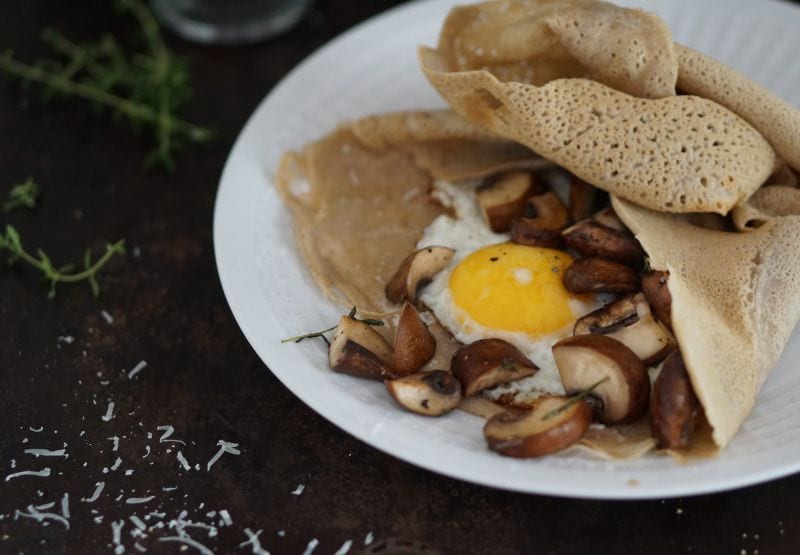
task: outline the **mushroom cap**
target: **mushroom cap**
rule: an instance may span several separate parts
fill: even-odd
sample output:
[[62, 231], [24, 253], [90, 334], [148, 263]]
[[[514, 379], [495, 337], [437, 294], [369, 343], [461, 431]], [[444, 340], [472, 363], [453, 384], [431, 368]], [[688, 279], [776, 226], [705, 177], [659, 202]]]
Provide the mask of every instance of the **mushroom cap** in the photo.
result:
[[649, 272], [644, 273], [641, 278], [642, 290], [658, 320], [666, 326], [672, 332], [671, 313], [671, 308], [672, 300], [668, 285], [669, 272], [653, 270]]
[[429, 246], [414, 252], [405, 259], [385, 287], [386, 298], [392, 302], [399, 303], [408, 300], [416, 305], [418, 289], [428, 283], [436, 274], [447, 266], [454, 253], [453, 249], [441, 246]]
[[406, 375], [415, 372], [428, 362], [434, 356], [436, 349], [436, 340], [426, 325], [422, 320], [416, 308], [406, 300], [401, 311], [395, 336], [392, 366], [397, 375]]
[[494, 179], [487, 182], [476, 190], [476, 198], [485, 222], [494, 233], [503, 233], [509, 231], [513, 220], [522, 214], [526, 205], [526, 199], [537, 191], [540, 187], [532, 173], [524, 171], [510, 171], [501, 174]]
[[444, 370], [430, 370], [416, 373], [385, 382], [387, 390], [397, 403], [408, 410], [426, 416], [438, 416], [450, 411], [457, 407], [461, 399], [461, 384], [451, 373]]
[[633, 421], [646, 411], [650, 393], [650, 381], [645, 366], [636, 354], [619, 341], [604, 335], [581, 335], [566, 338], [553, 345], [552, 352], [565, 389], [568, 394], [577, 393], [593, 388], [589, 395], [601, 401], [601, 406], [596, 407], [596, 417], [605, 424], [614, 424]]
[[532, 410], [518, 413], [504, 412], [491, 417], [484, 426], [484, 434], [490, 449], [506, 456], [525, 458], [537, 457], [564, 449], [579, 439], [585, 432], [591, 423], [592, 413], [590, 406], [585, 399], [572, 399], [554, 396], [546, 396], [538, 399]]
[[463, 346], [454, 353], [451, 362], [451, 370], [455, 376], [462, 384], [464, 395], [470, 396], [482, 390], [504, 383], [511, 382], [532, 375], [538, 371], [538, 367], [509, 342], [492, 338], [479, 340]]
[[585, 257], [575, 260], [565, 271], [563, 277], [565, 287], [572, 293], [577, 294], [598, 292], [625, 293], [638, 290], [640, 286], [640, 275], [629, 266], [602, 258], [592, 257]]
[[677, 349], [666, 360], [659, 375], [654, 382], [650, 403], [651, 415], [651, 430], [658, 449], [674, 449], [685, 448], [691, 445], [699, 404], [680, 353]]
[[570, 184], [569, 195], [569, 213], [572, 220], [576, 222], [589, 218], [599, 208], [601, 201], [608, 201], [608, 193], [589, 184], [576, 176], [572, 176]]
[[564, 243], [561, 233], [569, 222], [569, 215], [565, 206], [558, 196], [553, 191], [549, 191], [528, 198], [523, 215], [517, 218], [512, 222], [511, 229], [512, 240], [520, 244], [549, 248], [562, 249]]
[[639, 268], [643, 265], [645, 253], [638, 241], [631, 233], [612, 228], [591, 219], [579, 222], [564, 230], [562, 234], [567, 245], [583, 256], [592, 257], [597, 257]]

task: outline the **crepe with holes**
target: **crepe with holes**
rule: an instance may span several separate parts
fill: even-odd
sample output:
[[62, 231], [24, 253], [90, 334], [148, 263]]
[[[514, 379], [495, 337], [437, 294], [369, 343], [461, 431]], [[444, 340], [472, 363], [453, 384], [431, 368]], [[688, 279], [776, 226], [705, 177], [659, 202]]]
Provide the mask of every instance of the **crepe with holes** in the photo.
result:
[[[742, 204], [769, 178], [778, 163], [773, 145], [790, 164], [798, 147], [789, 138], [798, 128], [796, 111], [776, 100], [760, 111], [758, 101], [773, 97], [755, 85], [744, 87], [744, 78], [674, 45], [666, 25], [653, 15], [600, 2], [571, 1], [555, 2], [502, 0], [454, 10], [445, 22], [437, 48], [420, 48], [420, 62], [429, 81], [456, 112], [498, 134], [518, 141], [590, 183], [620, 197], [653, 210], [668, 212], [711, 212], [723, 214]], [[750, 95], [739, 102], [729, 94], [717, 93], [714, 100], [700, 96], [674, 95], [676, 84], [701, 92], [714, 69], [713, 81], [722, 89], [733, 83]], [[535, 46], [506, 48], [522, 36]], [[773, 129], [767, 125], [788, 116], [788, 125]]]

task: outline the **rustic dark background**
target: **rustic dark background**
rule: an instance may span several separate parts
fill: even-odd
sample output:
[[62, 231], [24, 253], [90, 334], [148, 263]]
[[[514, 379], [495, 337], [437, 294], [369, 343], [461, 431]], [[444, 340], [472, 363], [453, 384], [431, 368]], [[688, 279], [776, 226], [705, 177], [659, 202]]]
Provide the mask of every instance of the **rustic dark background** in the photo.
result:
[[[272, 553], [302, 553], [319, 541], [313, 553], [332, 554], [351, 541], [350, 553], [378, 549], [391, 539], [409, 540], [440, 553], [583, 553], [591, 551], [627, 553], [792, 553], [800, 540], [800, 475], [725, 494], [641, 502], [598, 502], [506, 493], [445, 478], [391, 458], [339, 431], [290, 394], [256, 357], [235, 324], [218, 283], [212, 248], [211, 221], [217, 180], [234, 138], [257, 103], [292, 67], [327, 40], [397, 1], [320, 0], [293, 31], [255, 47], [203, 47], [168, 36], [170, 47], [190, 61], [194, 93], [185, 117], [211, 126], [218, 134], [213, 144], [181, 153], [175, 174], [141, 171], [141, 161], [150, 147], [147, 140], [73, 102], [41, 103], [36, 89], [26, 89], [0, 76], [0, 194], [32, 175], [44, 189], [39, 209], [2, 214], [2, 222], [17, 225], [27, 246], [40, 246], [58, 261], [79, 260], [85, 248], [126, 237], [129, 255], [112, 263], [101, 276], [103, 295], [95, 300], [84, 285], [63, 286], [52, 301], [28, 267], [0, 270], [0, 552], [8, 553], [162, 553], [179, 552], [180, 544], [160, 541], [183, 530], [215, 553], [251, 553], [245, 530], [260, 531], [261, 545]], [[108, 2], [2, 1], [0, 5], [0, 50], [11, 47], [21, 59], [31, 60], [45, 52], [38, 35], [45, 26], [57, 27], [74, 39], [91, 39], [108, 30], [126, 37], [135, 29], [131, 19], [116, 16]], [[238, 444], [239, 454], [226, 453], [208, 470], [219, 440]], [[68, 457], [34, 457], [25, 449], [64, 449]], [[3, 478], [11, 473], [51, 468], [50, 477]], [[67, 499], [70, 517], [64, 522], [32, 512], [63, 515], [62, 500]], [[126, 375], [141, 359], [149, 363], [133, 380]], [[88, 502], [100, 481], [105, 485], [97, 500]], [[177, 458], [178, 450], [192, 468], [185, 470]], [[138, 530], [132, 515], [144, 520], [146, 530]], [[113, 400], [113, 419], [101, 420]], [[114, 319], [109, 325], [100, 312], [105, 309]], [[166, 425], [175, 428], [171, 437], [163, 437]], [[151, 497], [139, 505], [127, 501]]]

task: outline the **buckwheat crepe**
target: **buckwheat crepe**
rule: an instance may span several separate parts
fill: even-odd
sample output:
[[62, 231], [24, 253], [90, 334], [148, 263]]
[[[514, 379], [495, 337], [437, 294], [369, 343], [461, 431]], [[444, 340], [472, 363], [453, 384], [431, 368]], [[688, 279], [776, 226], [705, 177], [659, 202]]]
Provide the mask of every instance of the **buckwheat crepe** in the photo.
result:
[[[591, 0], [502, 1], [457, 8], [448, 17], [436, 49], [420, 49], [420, 61], [428, 78], [456, 112], [415, 112], [372, 117], [346, 124], [319, 141], [285, 157], [278, 174], [278, 188], [293, 214], [300, 249], [318, 283], [334, 300], [381, 315], [398, 309], [384, 298], [384, 286], [401, 261], [411, 251], [425, 226], [446, 209], [428, 200], [432, 179], [460, 180], [488, 175], [505, 168], [543, 166], [554, 162], [612, 194], [613, 207], [643, 245], [654, 269], [669, 270], [673, 328], [704, 414], [689, 454], [712, 454], [725, 447], [750, 412], [763, 381], [776, 362], [800, 314], [800, 191], [794, 171], [800, 164], [800, 115], [797, 110], [726, 66], [672, 42], [668, 29], [656, 16]], [[636, 425], [590, 430], [577, 446], [607, 458], [638, 457], [654, 447], [645, 420]], [[439, 343], [433, 365], [445, 367], [457, 344], [438, 326], [432, 327]], [[466, 400], [465, 409], [485, 415], [500, 409], [479, 399]], [[729, 231], [708, 213], [730, 214], [740, 232]], [[677, 87], [696, 96], [674, 96]]]
[[498, 137], [448, 111], [398, 113], [364, 118], [341, 126], [326, 137], [284, 157], [277, 173], [277, 188], [293, 214], [298, 245], [313, 275], [326, 294], [345, 305], [356, 306], [363, 312], [380, 315], [397, 309], [385, 299], [384, 287], [402, 261], [414, 248], [423, 228], [445, 210], [429, 196], [434, 178], [456, 181], [483, 176], [514, 167], [536, 168], [553, 165], [521, 145]]
[[[667, 26], [653, 15], [600, 2], [572, 0], [522, 2], [501, 0], [453, 10], [445, 23], [437, 49], [420, 48], [420, 62], [430, 82], [457, 113], [503, 136], [519, 141], [592, 184], [639, 205], [663, 212], [714, 212], [722, 215], [742, 204], [766, 181], [776, 165], [775, 147], [791, 166], [800, 158], [796, 137], [800, 127], [798, 112], [746, 78], [696, 52], [673, 44]], [[498, 47], [522, 35], [517, 28], [527, 28], [526, 42], [545, 47], [506, 49]], [[705, 95], [709, 89], [724, 91], [710, 96], [674, 96], [676, 83], [687, 91]], [[560, 73], [554, 69], [565, 56], [571, 59]], [[538, 65], [546, 67], [549, 80], [539, 79]], [[548, 58], [548, 51], [557, 53], [555, 61]]]

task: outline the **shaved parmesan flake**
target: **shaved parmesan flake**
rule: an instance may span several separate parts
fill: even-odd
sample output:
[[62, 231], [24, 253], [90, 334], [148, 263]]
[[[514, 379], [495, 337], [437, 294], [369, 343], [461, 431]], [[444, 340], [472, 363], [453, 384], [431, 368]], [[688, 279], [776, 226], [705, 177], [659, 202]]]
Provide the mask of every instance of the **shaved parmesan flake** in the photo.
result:
[[15, 473], [10, 474], [5, 477], [6, 482], [16, 478], [25, 476], [46, 477], [50, 477], [50, 468], [44, 468], [43, 470], [37, 471], [23, 471]]

